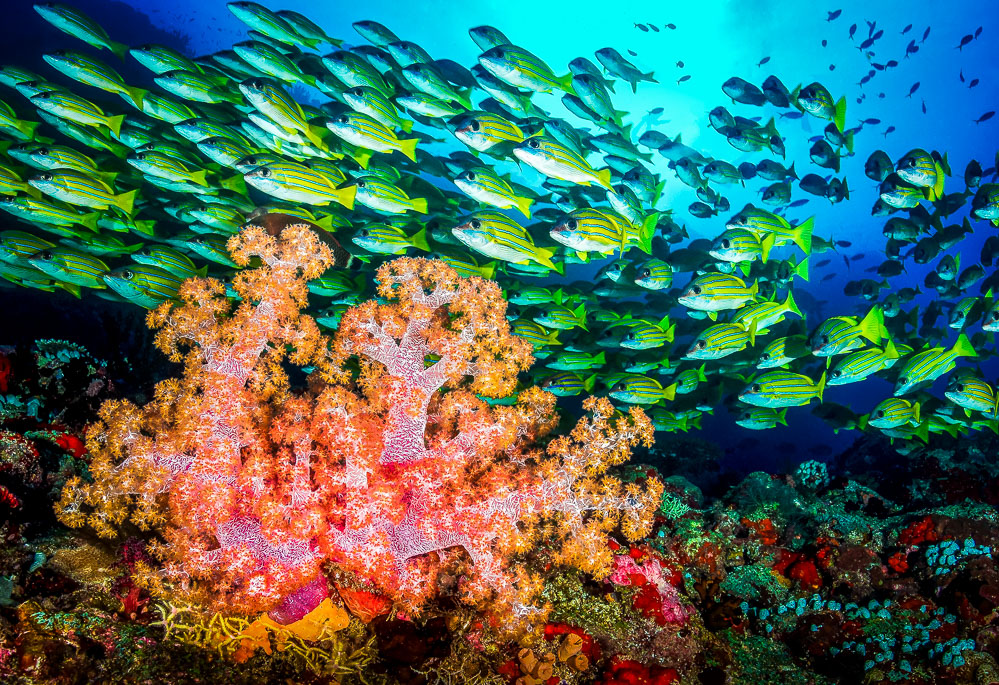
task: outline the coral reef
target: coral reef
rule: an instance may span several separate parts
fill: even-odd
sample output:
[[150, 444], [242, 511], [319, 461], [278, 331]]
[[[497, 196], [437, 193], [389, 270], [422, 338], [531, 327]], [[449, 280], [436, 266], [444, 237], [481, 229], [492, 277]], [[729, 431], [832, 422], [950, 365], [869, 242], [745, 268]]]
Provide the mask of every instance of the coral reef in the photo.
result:
[[[150, 401], [123, 398], [87, 352], [72, 343], [40, 342], [31, 353], [4, 349], [5, 414], [0, 420], [0, 499], [5, 543], [0, 549], [0, 680], [15, 683], [103, 682], [264, 682], [557, 684], [596, 683], [995, 683], [999, 672], [998, 466], [999, 435], [956, 441], [943, 434], [904, 455], [882, 439], [864, 437], [831, 462], [807, 461], [782, 473], [733, 474], [714, 464], [700, 475], [687, 458], [712, 452], [691, 439], [646, 451], [652, 428], [643, 413], [617, 414], [606, 400], [590, 398], [576, 427], [561, 435], [553, 396], [536, 389], [521, 390], [508, 405], [485, 400], [512, 395], [531, 350], [510, 334], [499, 289], [485, 280], [461, 278], [435, 261], [404, 259], [389, 262], [378, 271], [379, 299], [345, 311], [335, 336], [326, 339], [302, 311], [308, 280], [326, 268], [324, 246], [293, 226], [276, 237], [250, 229], [232, 240], [233, 257], [252, 264], [235, 287], [236, 302], [212, 279], [190, 279], [181, 290], [181, 303], [149, 313], [161, 349], [183, 364], [182, 375], [159, 382]], [[100, 402], [84, 399], [96, 378]], [[635, 447], [640, 463], [626, 463]]]

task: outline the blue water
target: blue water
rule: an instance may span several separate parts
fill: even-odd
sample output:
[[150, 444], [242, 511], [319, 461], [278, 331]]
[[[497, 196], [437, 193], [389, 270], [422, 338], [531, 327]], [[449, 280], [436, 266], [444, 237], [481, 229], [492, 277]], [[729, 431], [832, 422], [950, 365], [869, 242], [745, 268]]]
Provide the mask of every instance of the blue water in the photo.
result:
[[[731, 162], [758, 161], [768, 155], [738, 152], [708, 126], [707, 111], [724, 104], [734, 115], [771, 117], [780, 110], [733, 104], [719, 89], [724, 80], [736, 75], [758, 84], [774, 73], [789, 87], [819, 80], [835, 97], [847, 96], [847, 127], [873, 117], [882, 121], [857, 133], [855, 157], [844, 158], [839, 176], [847, 178], [852, 199], [836, 205], [795, 188], [791, 199], [808, 198], [808, 204], [787, 214], [796, 221], [815, 215], [817, 236], [852, 242], [843, 255], [865, 254], [848, 268], [836, 252], [813, 257], [812, 262], [831, 256], [830, 266], [813, 270], [810, 284], [796, 284], [796, 298], [809, 309], [809, 329], [829, 315], [862, 313], [870, 303], [843, 295], [842, 288], [851, 279], [878, 277], [863, 271], [883, 261], [883, 218], [870, 216], [877, 185], [864, 176], [863, 164], [869, 154], [880, 147], [895, 161], [915, 146], [947, 153], [954, 172], [946, 191], [962, 190], [964, 165], [974, 157], [986, 168], [993, 166], [999, 137], [997, 118], [977, 126], [973, 120], [999, 105], [999, 71], [994, 47], [999, 25], [989, 3], [963, 1], [938, 4], [903, 2], [853, 2], [824, 5], [782, 2], [623, 3], [493, 1], [445, 2], [371, 0], [348, 3], [285, 2], [269, 7], [298, 10], [349, 44], [365, 44], [350, 26], [354, 20], [374, 19], [428, 50], [436, 58], [449, 58], [471, 67], [480, 51], [467, 35], [468, 27], [493, 24], [563, 74], [570, 59], [612, 45], [644, 71], [654, 71], [659, 84], [642, 83], [635, 95], [620, 81], [614, 99], [616, 108], [630, 111], [634, 120], [682, 140], [706, 155]], [[75, 4], [100, 22], [114, 39], [133, 45], [157, 41], [196, 56], [224, 49], [246, 37], [246, 29], [219, 0], [175, 0], [171, 2], [106, 2], [84, 0]], [[808, 458], [808, 448], [819, 444], [841, 449], [858, 435], [847, 431], [836, 435], [805, 408], [790, 409], [791, 426], [757, 434], [737, 427], [726, 413], [704, 419], [705, 434], [728, 448], [740, 445], [729, 461], [744, 468], [766, 468]], [[63, 80], [39, 58], [43, 52], [82, 45], [46, 24], [25, 1], [6, 7], [7, 21], [0, 25], [0, 58]], [[676, 180], [662, 156], [654, 155], [655, 170], [669, 180], [658, 209], [671, 209], [693, 238], [717, 236], [730, 212], [710, 219], [694, 219], [685, 208], [696, 199], [694, 191]], [[809, 138], [821, 134], [825, 122], [808, 117], [776, 120], [787, 147], [786, 164], [794, 159], [799, 174], [828, 173], [808, 161]], [[871, 377], [865, 383], [829, 388], [825, 400], [849, 405], [860, 414], [891, 393], [890, 384]], [[857, 82], [870, 70], [869, 57], [856, 48], [869, 34], [868, 21], [885, 34], [872, 48], [875, 62], [898, 60], [899, 67], [880, 72], [862, 88]], [[949, 251], [962, 253], [962, 267], [977, 261], [982, 240], [996, 229], [977, 221], [974, 235]], [[718, 186], [736, 212], [770, 182], [754, 178], [745, 188]], [[936, 260], [923, 267], [907, 262], [908, 272], [891, 280], [892, 287], [920, 286]], [[149, 74], [132, 60], [121, 70], [129, 83], [150, 85]], [[536, 103], [564, 116], [564, 110], [551, 95], [537, 95]], [[981, 25], [981, 36], [959, 51], [955, 45]], [[569, 267], [568, 281], [587, 276], [591, 267]], [[779, 455], [772, 446], [790, 442], [798, 452]], [[542, 179], [525, 166], [524, 182], [536, 186]], [[905, 47], [914, 38], [920, 52], [904, 59]], [[634, 23], [656, 23], [660, 32], [642, 32]], [[968, 212], [967, 206], [944, 223], [959, 223]], [[842, 8], [842, 16], [827, 22], [827, 12]], [[658, 106], [664, 110], [654, 121], [645, 114]], [[985, 363], [986, 376], [995, 378], [995, 364]], [[748, 436], [763, 441], [756, 447], [742, 443]], [[851, 23], [858, 26], [854, 40], [847, 37]], [[915, 302], [924, 306], [932, 295], [924, 295]], [[906, 97], [915, 82], [921, 84], [912, 97]], [[940, 397], [943, 378], [933, 388]], [[833, 280], [819, 280], [832, 269]]]

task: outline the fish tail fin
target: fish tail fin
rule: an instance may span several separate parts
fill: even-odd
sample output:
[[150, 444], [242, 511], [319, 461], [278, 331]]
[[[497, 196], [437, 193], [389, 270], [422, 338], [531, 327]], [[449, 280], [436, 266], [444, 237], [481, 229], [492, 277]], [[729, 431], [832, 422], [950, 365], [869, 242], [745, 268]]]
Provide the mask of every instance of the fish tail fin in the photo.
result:
[[658, 202], [666, 185], [666, 181], [662, 181], [655, 186], [653, 197], [652, 206], [655, 206]]
[[793, 298], [793, 293], [789, 288], [788, 292], [787, 297], [783, 305], [786, 310], [794, 313], [800, 317], [805, 318]]
[[419, 140], [418, 138], [412, 138], [408, 139], [399, 139], [399, 151], [412, 161], [416, 162], [416, 147]]
[[919, 402], [914, 402], [912, 407], [913, 411], [913, 416], [915, 424], [919, 424], [921, 420], [920, 415], [921, 408]]
[[238, 174], [231, 177], [225, 178], [220, 180], [220, 185], [224, 188], [231, 190], [241, 195], [248, 196], [248, 190], [243, 176]]
[[357, 189], [356, 185], [352, 185], [347, 187], [335, 190], [333, 194], [335, 201], [344, 206], [349, 210], [353, 210]]
[[796, 275], [806, 282], [810, 281], [809, 280], [809, 257], [805, 257], [794, 269], [794, 274]]
[[583, 387], [586, 392], [592, 392], [596, 382], [597, 378], [597, 374], [593, 374], [583, 380]]
[[696, 370], [697, 376], [699, 382], [707, 382], [707, 376], [705, 371], [706, 367], [706, 363], [702, 363], [702, 365]]
[[978, 357], [978, 353], [969, 339], [966, 334], [962, 332], [955, 343], [951, 351], [955, 356]]
[[749, 342], [750, 346], [755, 346], [755, 341], [757, 332], [757, 328], [758, 322], [755, 320], [750, 323], [748, 330], [749, 338]]
[[119, 42], [109, 40], [107, 45], [108, 49], [120, 59], [124, 61], [129, 50], [129, 46]]
[[142, 104], [145, 96], [148, 92], [147, 90], [135, 87], [126, 87], [126, 90], [131, 100], [140, 111], [142, 110]]
[[777, 415], [776, 422], [782, 425], [787, 426], [787, 422], [786, 417], [787, 409], [786, 407], [777, 411]]
[[945, 174], [943, 169], [939, 161], [934, 163], [936, 174], [936, 179], [932, 188], [933, 200], [941, 198], [944, 194]]
[[116, 138], [120, 135], [121, 128], [125, 119], [125, 115], [115, 115], [107, 118], [106, 123]]
[[322, 149], [326, 149], [326, 145], [319, 132], [324, 130], [312, 125], [307, 125], [303, 133], [310, 142], [318, 148]]
[[572, 84], [572, 81], [574, 74], [570, 72], [561, 76], [556, 76], [555, 80], [558, 88], [568, 94], [575, 95], [575, 91]]
[[754, 281], [752, 285], [748, 288], [748, 294], [754, 298], [758, 295], [759, 291], [759, 286], [758, 281]]
[[137, 232], [144, 235], [153, 236], [156, 222], [153, 220], [139, 220], [134, 222]]
[[533, 203], [533, 199], [531, 198], [518, 196], [514, 198], [514, 203], [522, 214], [527, 218], [531, 218], [531, 207]]
[[845, 130], [846, 104], [845, 96], [840, 98], [840, 100], [835, 103], [833, 120], [839, 131], [842, 132]]
[[677, 383], [674, 383], [664, 388], [663, 389], [663, 396], [665, 400], [673, 401], [676, 395]]
[[546, 248], [538, 247], [535, 252], [535, 261], [539, 264], [556, 271], [558, 270], [556, 263], [552, 259], [555, 254], [554, 250]]
[[190, 174], [190, 180], [194, 182], [195, 184], [203, 186], [208, 186], [207, 177], [207, 170], [201, 169]]
[[493, 261], [486, 264], [479, 266], [479, 273], [483, 278], [488, 280], [492, 280], [495, 275], [497, 267], [497, 263]]
[[600, 366], [606, 364], [606, 355], [604, 351], [601, 352], [594, 356], [594, 361], [599, 362]]
[[770, 233], [761, 240], [761, 253], [762, 263], [766, 264], [769, 258], [770, 251], [773, 249], [776, 239], [776, 234]]
[[360, 148], [355, 148], [349, 152], [349, 156], [356, 161], [361, 168], [367, 170], [374, 152]]
[[854, 149], [854, 135], [852, 132], [845, 134], [845, 145], [849, 153], [853, 153]]
[[99, 230], [97, 222], [101, 217], [101, 212], [94, 212], [82, 215], [78, 221], [78, 223], [96, 232]]
[[865, 414], [858, 417], [857, 421], [857, 425], [858, 429], [862, 431], [866, 430], [869, 420], [870, 414]]
[[748, 278], [750, 274], [751, 270], [750, 262], [746, 261], [743, 261], [738, 263], [739, 268], [743, 275]]
[[860, 335], [873, 343], [878, 344], [883, 336], [884, 326], [880, 307], [874, 306], [865, 316], [858, 325]]
[[921, 423], [915, 432], [916, 436], [920, 439], [925, 443], [928, 443], [929, 439], [929, 421]]
[[802, 250], [807, 255], [811, 253], [812, 241], [812, 234], [814, 226], [814, 217], [810, 217], [795, 228], [792, 239]]
[[816, 387], [816, 396], [821, 404], [823, 400], [824, 390], [826, 385], [827, 375], [824, 370], [821, 376]]
[[646, 74], [642, 74], [642, 79], [654, 83], [659, 83], [657, 79], [654, 78], [654, 73], [655, 72], [651, 71]]
[[563, 344], [558, 340], [558, 330], [556, 330], [551, 332], [548, 336], [545, 337], [546, 342], [551, 345], [559, 345]]
[[842, 187], [845, 201], [850, 199], [850, 193], [849, 188], [847, 184], [847, 179], [844, 177], [842, 181]]
[[422, 228], [410, 237], [410, 241], [413, 246], [423, 251], [430, 253], [431, 249], [427, 238], [426, 229]]
[[659, 212], [652, 212], [643, 220], [639, 230], [639, 247], [646, 253], [652, 255], [652, 241], [658, 222], [659, 216]]
[[418, 213], [422, 214], [426, 214], [428, 210], [428, 200], [425, 198], [411, 198], [410, 203], [411, 208]]
[[572, 310], [577, 323], [584, 331], [588, 330], [586, 326], [586, 316], [585, 303], [581, 303], [575, 310]]
[[884, 350], [884, 355], [885, 359], [898, 359], [900, 356], [899, 352], [898, 352], [893, 340], [889, 338]]
[[133, 214], [134, 207], [134, 203], [140, 189], [133, 189], [133, 190], [114, 196], [114, 204], [123, 210], [122, 211], [129, 215]]
[[59, 282], [58, 285], [63, 289], [71, 294], [75, 297], [79, 299], [81, 298], [81, 286], [77, 284], [73, 284], [64, 282]]
[[596, 172], [597, 180], [598, 184], [609, 190], [614, 190], [611, 181], [611, 170], [607, 168]]
[[764, 129], [769, 135], [769, 137], [779, 136], [779, 132], [776, 128], [775, 121], [774, 117], [771, 118], [764, 127]]
[[794, 163], [793, 160], [788, 170], [788, 175], [797, 181], [799, 178], [794, 167]]

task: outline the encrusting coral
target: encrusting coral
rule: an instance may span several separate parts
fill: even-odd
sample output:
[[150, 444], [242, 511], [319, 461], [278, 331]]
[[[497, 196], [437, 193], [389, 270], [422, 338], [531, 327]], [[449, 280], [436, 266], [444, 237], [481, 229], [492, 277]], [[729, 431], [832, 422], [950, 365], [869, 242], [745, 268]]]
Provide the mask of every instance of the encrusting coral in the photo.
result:
[[[158, 383], [153, 401], [142, 407], [123, 401], [107, 402], [88, 434], [92, 480], [68, 482], [56, 511], [70, 527], [88, 525], [105, 538], [116, 536], [126, 519], [163, 540], [153, 546], [161, 566], [147, 569], [146, 585], [175, 600], [198, 602], [210, 610], [248, 615], [266, 610], [278, 624], [294, 624], [320, 605], [329, 595], [323, 569], [335, 564], [414, 615], [435, 592], [442, 570], [460, 579], [458, 595], [513, 631], [537, 630], [549, 608], [536, 605], [543, 582], [524, 560], [542, 541], [554, 561], [605, 578], [613, 568], [606, 533], [619, 529], [631, 541], [647, 535], [663, 491], [659, 480], [623, 484], [606, 470], [627, 460], [635, 444], [651, 444], [653, 426], [638, 408], [620, 415], [606, 399], [591, 398], [583, 405], [589, 412], [568, 435], [555, 437], [555, 397], [536, 388], [525, 390], [511, 406], [490, 406], [483, 398], [508, 396], [533, 360], [529, 343], [511, 334], [499, 286], [480, 278], [462, 278], [442, 262], [402, 258], [384, 264], [377, 273], [379, 299], [347, 310], [332, 341], [321, 334], [312, 318], [304, 314], [309, 280], [318, 277], [332, 261], [328, 249], [307, 226], [289, 226], [277, 238], [251, 225], [229, 241], [233, 260], [246, 267], [232, 282], [239, 301], [235, 308], [222, 282], [209, 278], [188, 279], [179, 291], [180, 304], [165, 304], [148, 315], [159, 349], [184, 365], [183, 376]], [[306, 389], [292, 387], [285, 363], [314, 368]]]

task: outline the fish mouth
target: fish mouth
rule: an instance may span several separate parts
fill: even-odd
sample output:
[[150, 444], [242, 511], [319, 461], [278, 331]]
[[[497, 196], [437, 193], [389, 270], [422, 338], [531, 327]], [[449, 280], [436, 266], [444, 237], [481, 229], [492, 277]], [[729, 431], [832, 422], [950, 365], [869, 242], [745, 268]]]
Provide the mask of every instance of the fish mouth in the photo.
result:
[[513, 149], [513, 153], [515, 157], [522, 161], [527, 162], [531, 160], [532, 156], [530, 152], [527, 148], [522, 148], [518, 146]]

